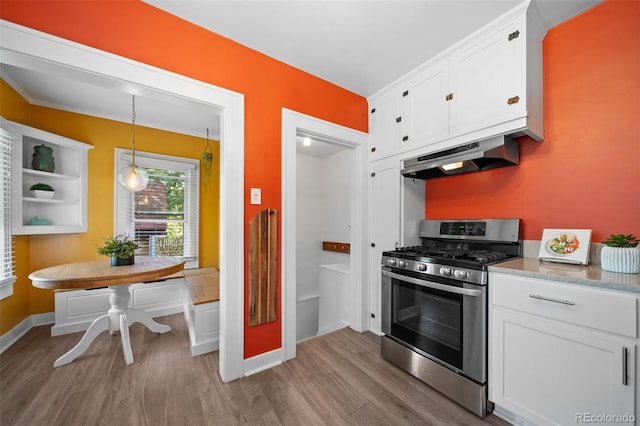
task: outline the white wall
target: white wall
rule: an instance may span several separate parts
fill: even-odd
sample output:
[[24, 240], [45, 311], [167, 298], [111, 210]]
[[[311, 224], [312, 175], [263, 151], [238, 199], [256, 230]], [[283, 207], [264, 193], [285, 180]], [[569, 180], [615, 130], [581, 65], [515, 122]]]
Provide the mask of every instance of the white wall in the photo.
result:
[[296, 155], [296, 198], [296, 279], [297, 283], [296, 294], [297, 305], [296, 316], [296, 340], [300, 341], [315, 336], [319, 331], [319, 321], [324, 316], [324, 332], [329, 332], [348, 325], [350, 320], [340, 307], [349, 303], [349, 286], [342, 283], [348, 276], [341, 281], [329, 278], [330, 282], [320, 283], [321, 277], [329, 277], [344, 276], [332, 271], [322, 271], [320, 265], [341, 263], [349, 266], [350, 254], [322, 251], [322, 241], [350, 242], [350, 196], [351, 180], [350, 163], [352, 150], [346, 149], [331, 156], [321, 159], [304, 155]]
[[[323, 205], [322, 210], [323, 215], [322, 230], [322, 241], [328, 241], [350, 243], [350, 208], [351, 204], [350, 183], [350, 170], [352, 150], [346, 149], [326, 158], [322, 162], [322, 174], [321, 185]], [[322, 251], [320, 264], [349, 263], [350, 259], [348, 254], [325, 251]]]
[[296, 267], [297, 291], [296, 299], [318, 294], [319, 264], [349, 263], [349, 254], [322, 251], [322, 241], [350, 242], [350, 158], [352, 150], [346, 149], [331, 156], [321, 159], [304, 155], [297, 155], [296, 160], [297, 177], [296, 188], [297, 203], [296, 208], [296, 247], [297, 263]]
[[323, 203], [322, 194], [322, 160], [312, 157], [297, 154], [296, 161], [296, 195], [297, 199], [296, 208], [296, 279], [297, 283], [296, 298], [299, 299], [318, 294], [319, 266], [319, 260], [321, 256], [322, 226], [323, 220], [322, 207]]

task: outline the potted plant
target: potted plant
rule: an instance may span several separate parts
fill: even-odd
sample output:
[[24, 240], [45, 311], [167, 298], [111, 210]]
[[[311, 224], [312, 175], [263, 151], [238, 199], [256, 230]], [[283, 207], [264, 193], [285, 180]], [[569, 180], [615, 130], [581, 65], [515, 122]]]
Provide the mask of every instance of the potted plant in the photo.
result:
[[53, 187], [45, 183], [36, 183], [29, 188], [33, 196], [37, 198], [43, 198], [48, 199], [52, 198], [55, 192]]
[[134, 242], [129, 240], [127, 235], [124, 234], [113, 237], [107, 237], [103, 239], [104, 245], [99, 247], [96, 254], [107, 256], [111, 256], [111, 265], [114, 266], [130, 265], [134, 264], [134, 250], [139, 246]]
[[626, 273], [640, 273], [640, 251], [637, 247], [640, 242], [633, 234], [613, 234], [601, 243], [606, 245], [602, 248], [601, 255], [601, 268], [606, 271]]

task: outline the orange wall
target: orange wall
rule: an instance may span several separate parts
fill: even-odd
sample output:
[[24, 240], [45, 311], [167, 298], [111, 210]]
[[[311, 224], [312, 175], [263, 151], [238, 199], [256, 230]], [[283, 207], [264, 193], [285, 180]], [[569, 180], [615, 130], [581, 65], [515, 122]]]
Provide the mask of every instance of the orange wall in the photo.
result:
[[[367, 131], [367, 104], [365, 99], [318, 78], [265, 56], [225, 38], [138, 1], [98, 2], [55, 1], [2, 1], [0, 14], [3, 19], [168, 70], [238, 92], [245, 94], [245, 231], [250, 220], [261, 208], [281, 208], [281, 110], [284, 107], [362, 131]], [[266, 325], [248, 327], [245, 314], [245, 359], [281, 347], [281, 319]], [[262, 188], [262, 206], [249, 204], [249, 190], [252, 186]], [[247, 241], [245, 232], [245, 277], [247, 266]], [[246, 278], [244, 293], [248, 294]]]
[[610, 0], [550, 30], [543, 42], [545, 138], [539, 143], [527, 138], [520, 139], [521, 162], [518, 166], [471, 174], [426, 181], [426, 218], [449, 218], [518, 217], [523, 219], [523, 239], [540, 240], [543, 228], [588, 228], [593, 230], [592, 241], [599, 242], [612, 233], [640, 233], [640, 2]]
[[[2, 98], [0, 111], [3, 117], [47, 131], [84, 142], [95, 146], [88, 153], [88, 229], [86, 233], [73, 234], [17, 236], [16, 271], [17, 281], [14, 287], [14, 296], [3, 300], [0, 306], [2, 323], [0, 333], [5, 333], [29, 315], [54, 311], [53, 291], [34, 288], [27, 278], [30, 272], [53, 265], [101, 258], [95, 253], [103, 238], [113, 234], [114, 148], [130, 148], [131, 138], [131, 124], [30, 105], [0, 78]], [[212, 141], [214, 161], [212, 165], [210, 182], [206, 189], [201, 184], [200, 197], [200, 267], [219, 267], [219, 143]], [[206, 143], [205, 139], [136, 126], [136, 146], [137, 150], [200, 159]]]

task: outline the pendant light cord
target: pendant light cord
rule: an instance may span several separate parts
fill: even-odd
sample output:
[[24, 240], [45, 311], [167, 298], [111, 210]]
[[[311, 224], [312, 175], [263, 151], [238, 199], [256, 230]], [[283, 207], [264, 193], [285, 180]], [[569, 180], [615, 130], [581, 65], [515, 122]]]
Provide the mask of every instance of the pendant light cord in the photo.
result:
[[135, 167], [135, 123], [136, 119], [135, 104], [135, 95], [132, 95], [132, 166]]

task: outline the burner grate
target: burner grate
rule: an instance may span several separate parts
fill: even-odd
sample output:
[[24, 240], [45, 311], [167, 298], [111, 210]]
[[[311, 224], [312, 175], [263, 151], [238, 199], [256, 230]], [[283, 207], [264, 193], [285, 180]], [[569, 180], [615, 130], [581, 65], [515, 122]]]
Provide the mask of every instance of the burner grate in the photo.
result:
[[420, 256], [435, 258], [455, 259], [476, 262], [484, 264], [487, 263], [499, 261], [509, 257], [506, 253], [502, 252], [487, 250], [468, 250], [456, 248], [438, 248], [418, 246], [398, 248], [396, 251], [406, 255], [419, 257]]

